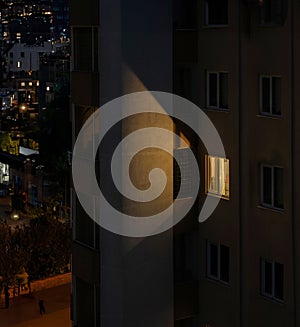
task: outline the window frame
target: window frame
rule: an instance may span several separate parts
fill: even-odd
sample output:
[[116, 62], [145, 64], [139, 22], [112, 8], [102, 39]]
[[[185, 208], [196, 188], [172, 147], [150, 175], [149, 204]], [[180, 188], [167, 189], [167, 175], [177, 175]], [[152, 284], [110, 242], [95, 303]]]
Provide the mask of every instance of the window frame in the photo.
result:
[[[261, 295], [270, 299], [283, 303], [284, 301], [284, 264], [277, 262], [273, 260], [269, 260], [263, 257], [260, 258], [261, 272]], [[277, 297], [276, 296], [276, 270], [275, 268], [276, 264], [282, 265], [283, 272], [282, 283], [282, 291], [283, 289], [282, 295], [282, 299]], [[272, 268], [272, 272], [271, 289], [272, 287], [271, 293], [266, 292], [265, 289], [266, 284], [265, 275], [265, 269], [266, 263], [270, 263]]]
[[[205, 157], [205, 193], [208, 195], [220, 197], [220, 198], [228, 200], [230, 199], [230, 175], [231, 177], [230, 170], [230, 159], [221, 157], [213, 156], [206, 154]], [[218, 192], [214, 192], [210, 191], [209, 172], [209, 159], [212, 158], [218, 159], [217, 162], [217, 167], [216, 169], [219, 176], [220, 170], [220, 166], [219, 162], [221, 158], [225, 161], [224, 162], [228, 161], [228, 180], [229, 187], [228, 191], [228, 195], [226, 195], [226, 165], [226, 163], [224, 167], [225, 169], [224, 179], [225, 177], [224, 184], [224, 191], [222, 194], [221, 189], [219, 184], [218, 187]]]
[[210, 0], [205, 0], [204, 3], [204, 27], [227, 27], [229, 24], [229, 1], [227, 0], [227, 22], [225, 25], [224, 23], [220, 24], [215, 24], [217, 23], [211, 24], [209, 22], [209, 6], [208, 1]]
[[[282, 208], [280, 207], [275, 206], [275, 186], [274, 188], [275, 183], [274, 172], [274, 168], [278, 168], [282, 170], [282, 175], [284, 171], [284, 168], [280, 166], [267, 164], [262, 163], [261, 165], [260, 163], [260, 193], [261, 203], [263, 207], [279, 210], [283, 211], [285, 207], [284, 204], [284, 197], [283, 195], [282, 201], [283, 203]], [[264, 168], [271, 168], [271, 204], [267, 203], [264, 202]], [[284, 180], [283, 183], [282, 188], [284, 188]], [[284, 190], [282, 192], [284, 195]]]
[[[279, 75], [259, 75], [259, 102], [260, 114], [264, 116], [267, 116], [279, 118], [282, 117], [282, 110], [281, 112], [282, 106], [282, 93], [281, 89], [282, 89], [281, 85], [282, 77]], [[273, 105], [272, 107], [273, 101], [273, 79], [279, 79], [280, 83], [280, 101], [279, 106], [280, 114], [274, 113], [273, 112]], [[270, 106], [269, 111], [264, 111], [263, 104], [263, 79], [266, 79], [264, 78], [268, 78], [270, 82], [270, 92], [269, 96]]]
[[[71, 27], [71, 37], [72, 35], [71, 42], [72, 55], [71, 62], [71, 72], [80, 72], [99, 73], [99, 59], [100, 43], [100, 39], [99, 26], [95, 25], [75, 25]], [[75, 54], [76, 56], [75, 45], [75, 39], [74, 34], [76, 29], [86, 29], [91, 31], [91, 68], [89, 69], [83, 69], [77, 68], [76, 59]], [[96, 45], [95, 39], [97, 35], [97, 43]]]
[[276, 22], [275, 17], [272, 17], [272, 11], [275, 10], [271, 8], [274, 6], [276, 6], [277, 5], [273, 2], [277, 0], [271, 0], [270, 0], [271, 2], [270, 6], [271, 14], [271, 19], [270, 21], [266, 21], [265, 18], [266, 16], [264, 7], [266, 3], [265, 1], [260, 5], [259, 20], [259, 25], [262, 26], [282, 26], [284, 21], [284, 2], [283, 0], [278, 0], [279, 1], [280, 1], [281, 5], [280, 22]]
[[[228, 71], [223, 71], [207, 70], [206, 73], [206, 108], [209, 109], [224, 111], [229, 111], [229, 75]], [[227, 76], [227, 101], [228, 103], [227, 108], [223, 107], [220, 106], [220, 93], [221, 95], [220, 88], [220, 74], [226, 74]], [[217, 76], [217, 101], [217, 105], [215, 106], [210, 104], [210, 74], [216, 74]]]
[[[230, 285], [230, 247], [219, 242], [215, 242], [208, 240], [206, 242], [206, 277], [210, 279], [221, 283], [226, 285]], [[228, 249], [229, 256], [228, 257], [228, 281], [221, 279], [221, 246], [227, 247]], [[210, 268], [211, 266], [211, 245], [217, 246], [217, 260], [218, 258], [217, 267], [217, 276], [211, 274]]]

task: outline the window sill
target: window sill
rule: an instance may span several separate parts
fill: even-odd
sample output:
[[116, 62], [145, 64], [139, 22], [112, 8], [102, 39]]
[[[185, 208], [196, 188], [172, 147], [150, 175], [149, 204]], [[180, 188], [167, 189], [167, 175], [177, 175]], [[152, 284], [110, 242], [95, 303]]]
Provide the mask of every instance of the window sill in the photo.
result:
[[230, 283], [223, 281], [213, 276], [207, 275], [206, 274], [206, 279], [211, 282], [215, 284], [229, 288], [230, 287]]
[[212, 29], [216, 28], [217, 29], [222, 28], [226, 28], [230, 25], [226, 24], [206, 24], [201, 27], [204, 29]]
[[175, 31], [184, 32], [197, 32], [198, 30], [197, 28], [187, 27], [186, 28], [182, 27], [179, 27], [174, 29]]
[[283, 305], [285, 304], [284, 300], [282, 300], [267, 294], [261, 293], [260, 295], [262, 296], [260, 297], [266, 300], [270, 301], [277, 304]]
[[277, 115], [265, 113], [260, 113], [256, 115], [257, 117], [264, 118], [269, 118], [277, 120], [281, 120], [282, 119], [282, 115]]
[[263, 28], [267, 27], [266, 28], [270, 27], [268, 28], [272, 27], [270, 28], [275, 27], [281, 27], [284, 25], [281, 23], [275, 23], [269, 22], [271, 23], [266, 23], [261, 22], [258, 26]]
[[206, 192], [206, 195], [209, 196], [220, 198], [220, 199], [229, 201], [230, 199], [230, 197], [222, 196], [217, 194]]
[[270, 210], [281, 214], [284, 214], [285, 212], [284, 208], [278, 208], [271, 206], [261, 204], [256, 206], [258, 207], [257, 208], [266, 210]]
[[209, 111], [213, 111], [220, 112], [229, 113], [229, 109], [216, 107], [206, 107], [205, 110]]

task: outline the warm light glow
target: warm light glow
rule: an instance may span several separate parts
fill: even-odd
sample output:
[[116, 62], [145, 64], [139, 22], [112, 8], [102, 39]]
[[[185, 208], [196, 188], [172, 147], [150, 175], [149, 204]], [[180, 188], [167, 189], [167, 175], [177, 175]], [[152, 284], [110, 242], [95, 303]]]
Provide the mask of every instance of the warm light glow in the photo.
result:
[[50, 91], [50, 86], [47, 86], [46, 89], [46, 91]]

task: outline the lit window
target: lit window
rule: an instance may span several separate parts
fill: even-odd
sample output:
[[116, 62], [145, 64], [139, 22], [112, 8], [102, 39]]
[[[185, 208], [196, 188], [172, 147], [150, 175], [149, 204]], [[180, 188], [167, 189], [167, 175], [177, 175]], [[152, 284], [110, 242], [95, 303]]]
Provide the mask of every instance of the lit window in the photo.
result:
[[261, 2], [260, 20], [261, 24], [282, 24], [283, 22], [283, 1], [281, 0], [265, 0]]
[[227, 283], [229, 283], [229, 247], [226, 246], [219, 243], [213, 243], [207, 240], [207, 277]]
[[17, 68], [21, 68], [22, 66], [22, 62], [21, 61], [17, 61]]
[[206, 0], [205, 3], [205, 21], [206, 25], [227, 25], [228, 23], [228, 0]]
[[261, 199], [264, 206], [275, 208], [283, 209], [284, 205], [283, 204], [283, 168], [273, 166], [265, 165], [261, 165]]
[[33, 85], [32, 82], [29, 82], [28, 85], [31, 86]]
[[265, 114], [274, 115], [281, 115], [281, 79], [280, 77], [270, 76], [261, 76], [260, 79], [260, 107], [261, 113]]
[[21, 86], [24, 87], [25, 86], [25, 82], [21, 82]]
[[211, 156], [207, 155], [206, 158], [206, 192], [210, 194], [221, 196], [225, 198], [229, 198], [229, 159]]
[[50, 86], [47, 86], [46, 89], [46, 91], [50, 91]]
[[273, 261], [269, 261], [261, 258], [261, 293], [265, 296], [282, 301], [283, 301], [284, 297], [284, 268], [283, 264], [278, 263]]
[[228, 109], [228, 73], [226, 72], [207, 72], [207, 108], [222, 109]]

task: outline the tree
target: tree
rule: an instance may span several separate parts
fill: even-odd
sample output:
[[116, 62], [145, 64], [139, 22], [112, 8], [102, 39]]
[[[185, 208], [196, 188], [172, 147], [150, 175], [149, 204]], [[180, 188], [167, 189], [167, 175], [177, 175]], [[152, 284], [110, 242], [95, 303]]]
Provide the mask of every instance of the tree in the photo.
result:
[[14, 286], [20, 286], [28, 276], [32, 280], [48, 277], [60, 273], [61, 269], [69, 265], [70, 259], [72, 238], [70, 225], [59, 221], [53, 218], [51, 214], [47, 213], [40, 213], [39, 217], [31, 220], [29, 226], [17, 226], [14, 230], [5, 222], [0, 222], [0, 281], [4, 288], [6, 308], [9, 308], [9, 287]]
[[8, 308], [9, 306], [9, 287], [15, 283], [16, 275], [22, 271], [29, 261], [29, 254], [27, 250], [22, 246], [22, 242], [25, 238], [25, 229], [17, 227], [13, 233], [10, 226], [5, 222], [0, 222], [0, 274], [2, 277], [2, 281], [4, 289], [5, 297], [5, 307]]
[[69, 225], [61, 222], [53, 218], [51, 215], [47, 214], [31, 220], [28, 230], [29, 234], [27, 238], [28, 242], [28, 247], [31, 247], [30, 255], [30, 259], [27, 270], [32, 279], [36, 279], [43, 278], [54, 275], [60, 272], [60, 269], [68, 264], [70, 260], [71, 246], [71, 230]]

